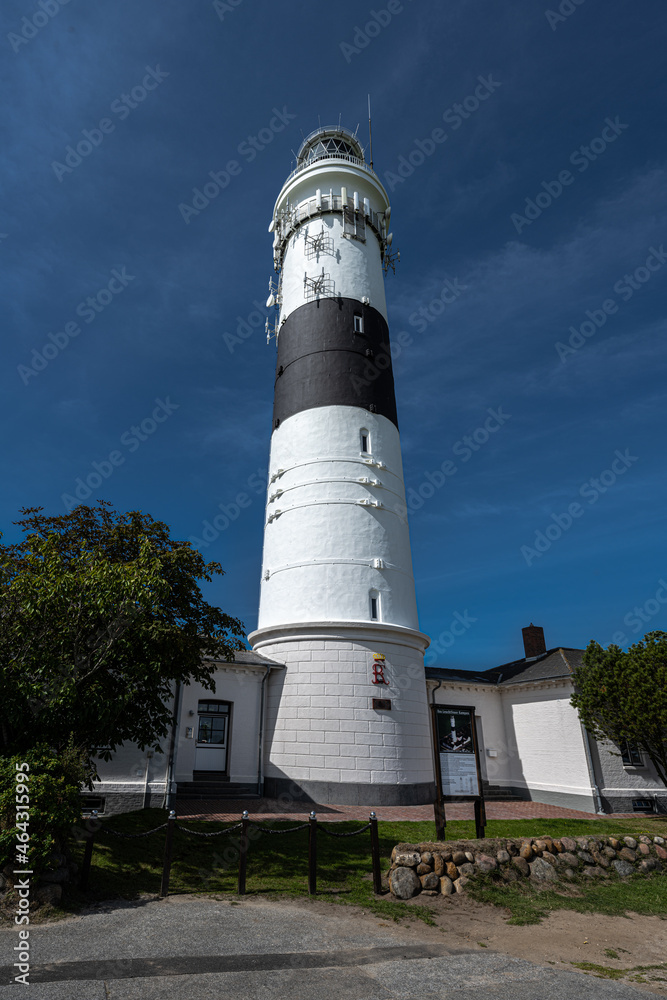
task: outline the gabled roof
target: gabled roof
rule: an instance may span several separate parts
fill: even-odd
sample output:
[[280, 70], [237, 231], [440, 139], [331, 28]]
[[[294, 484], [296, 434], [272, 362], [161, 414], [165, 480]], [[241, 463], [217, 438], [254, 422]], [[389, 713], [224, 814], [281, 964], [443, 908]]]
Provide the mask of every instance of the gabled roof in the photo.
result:
[[581, 665], [584, 650], [565, 647], [556, 647], [535, 658], [517, 660], [483, 671], [470, 671], [458, 669], [431, 667], [426, 668], [426, 677], [433, 679], [440, 679], [444, 681], [488, 684], [503, 687], [515, 684], [570, 676], [573, 670]]
[[504, 674], [503, 667], [494, 668], [488, 673], [498, 673], [498, 684], [503, 686], [530, 681], [536, 681], [570, 676], [573, 669], [581, 665], [583, 650], [559, 647], [548, 651], [540, 657], [528, 661], [524, 660], [517, 663], [506, 665]]
[[425, 672], [427, 678], [434, 679], [442, 679], [443, 681], [473, 683], [478, 684], [497, 684], [496, 680], [489, 677], [487, 672], [478, 672], [480, 671], [439, 667], [426, 667]]

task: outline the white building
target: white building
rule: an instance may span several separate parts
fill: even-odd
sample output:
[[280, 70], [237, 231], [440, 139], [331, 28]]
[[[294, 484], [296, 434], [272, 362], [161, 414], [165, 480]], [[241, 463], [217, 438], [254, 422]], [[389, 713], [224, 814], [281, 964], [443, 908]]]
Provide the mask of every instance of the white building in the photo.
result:
[[583, 650], [566, 647], [546, 648], [543, 629], [532, 625], [523, 629], [525, 658], [480, 672], [431, 667], [426, 670], [431, 703], [474, 707], [483, 786], [494, 798], [511, 796], [591, 812], [667, 811], [667, 791], [650, 761], [633, 747], [599, 743], [588, 735], [570, 701], [573, 692], [572, 671], [581, 665]]
[[[426, 668], [426, 687], [430, 704], [474, 707], [484, 792], [488, 799], [518, 798], [592, 812], [667, 811], [667, 792], [650, 762], [633, 748], [600, 744], [588, 737], [569, 701], [573, 690], [571, 672], [581, 661], [583, 650], [568, 647], [542, 648], [534, 642], [523, 658], [479, 672], [435, 667]], [[266, 697], [262, 713], [262, 685], [278, 699], [288, 667], [249, 652], [237, 654], [235, 662], [217, 665], [214, 694], [194, 684], [182, 691], [175, 743], [173, 792], [203, 798], [239, 798], [259, 795], [266, 786], [264, 772], [270, 760], [275, 732], [266, 724], [272, 713]], [[101, 782], [89, 799], [90, 803], [108, 813], [165, 804], [169, 754], [148, 756], [126, 745], [109, 764], [100, 764]], [[320, 796], [309, 797], [305, 783], [296, 779], [280, 793], [307, 803], [324, 801]], [[224, 717], [219, 744], [211, 744], [208, 738], [218, 719]], [[383, 805], [384, 785], [380, 784], [375, 805]], [[540, 638], [543, 630], [531, 626], [526, 631]], [[346, 801], [354, 805], [353, 794]]]
[[[258, 628], [248, 637], [253, 649], [217, 667], [214, 694], [194, 684], [176, 693], [172, 743], [163, 755], [143, 755], [126, 746], [100, 768], [99, 795], [107, 812], [163, 801], [166, 787], [202, 797], [263, 793], [325, 804], [407, 805], [433, 802], [435, 792], [429, 699], [445, 704], [475, 706], [486, 783], [498, 790], [593, 811], [604, 801], [604, 752], [591, 748], [569, 703], [573, 650], [531, 652], [527, 659], [479, 674], [430, 669], [426, 680], [423, 655], [430, 641], [418, 626], [383, 276], [393, 259], [389, 198], [353, 133], [338, 127], [317, 129], [301, 144], [296, 167], [279, 192], [270, 225], [277, 278], [267, 305], [275, 305], [276, 377]], [[617, 767], [607, 802], [622, 802], [654, 787], [652, 775], [635, 764], [629, 785]]]

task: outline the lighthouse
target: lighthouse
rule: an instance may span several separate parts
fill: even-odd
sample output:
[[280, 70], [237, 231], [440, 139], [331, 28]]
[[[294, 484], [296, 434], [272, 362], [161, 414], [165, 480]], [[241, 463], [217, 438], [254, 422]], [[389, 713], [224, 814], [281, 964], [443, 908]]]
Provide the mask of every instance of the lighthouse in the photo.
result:
[[276, 310], [267, 338], [278, 344], [258, 627], [248, 638], [256, 652], [287, 667], [269, 677], [266, 705], [264, 791], [267, 796], [287, 794], [321, 803], [378, 805], [427, 803], [434, 798], [432, 749], [423, 659], [429, 638], [419, 630], [412, 565], [383, 275], [392, 260], [389, 198], [355, 134], [340, 126], [316, 129], [300, 146], [296, 165], [278, 195], [269, 229], [273, 236], [274, 271], [268, 304]]

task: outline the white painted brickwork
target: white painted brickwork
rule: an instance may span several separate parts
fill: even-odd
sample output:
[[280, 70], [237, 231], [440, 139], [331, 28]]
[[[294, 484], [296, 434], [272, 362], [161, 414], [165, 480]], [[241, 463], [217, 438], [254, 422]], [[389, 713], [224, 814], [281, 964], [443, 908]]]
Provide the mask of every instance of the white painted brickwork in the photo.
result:
[[[267, 748], [270, 754], [266, 775], [314, 781], [408, 784], [432, 781], [432, 755], [423, 667], [423, 641], [408, 634], [393, 642], [378, 632], [376, 638], [369, 638], [357, 629], [358, 634], [348, 640], [339, 635], [328, 640], [310, 640], [306, 637], [280, 638], [260, 644], [258, 651], [287, 665], [284, 675], [270, 678], [267, 706]], [[384, 653], [387, 685], [373, 684], [373, 653]], [[345, 668], [340, 683], [333, 682], [326, 668], [328, 663], [342, 666], [339, 657], [345, 654]], [[373, 697], [392, 698], [392, 711], [382, 712], [371, 708]], [[309, 653], [319, 652], [324, 672], [312, 672], [313, 661], [302, 657]], [[314, 643], [327, 648], [315, 650], [310, 648]], [[352, 690], [354, 694], [343, 694], [341, 689]], [[327, 684], [319, 683], [322, 676], [327, 678]]]
[[569, 705], [570, 684], [536, 691], [532, 690], [512, 691], [503, 699], [506, 729], [509, 744], [516, 748], [516, 754], [513, 758], [513, 783], [519, 786], [591, 797], [591, 781], [587, 765], [582, 733], [577, 711]]
[[645, 754], [641, 755], [642, 763], [638, 765], [624, 765], [621, 757], [617, 755], [618, 751], [616, 745], [605, 743], [599, 743], [598, 750], [602, 773], [602, 794], [610, 796], [628, 795], [638, 798], [652, 796], [657, 790], [661, 797], [665, 795], [664, 787], [661, 782], [653, 765]]

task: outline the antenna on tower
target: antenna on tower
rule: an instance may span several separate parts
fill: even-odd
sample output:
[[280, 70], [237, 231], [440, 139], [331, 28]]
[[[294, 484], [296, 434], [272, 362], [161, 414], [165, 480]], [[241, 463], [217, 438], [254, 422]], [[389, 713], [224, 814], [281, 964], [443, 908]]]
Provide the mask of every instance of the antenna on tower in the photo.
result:
[[369, 144], [370, 160], [370, 164], [371, 170], [373, 167], [372, 140], [371, 119], [371, 99], [369, 93], [368, 98], [368, 112], [369, 134]]
[[339, 131], [341, 127], [341, 120], [342, 114], [343, 113], [339, 112], [339, 118], [338, 127]]

